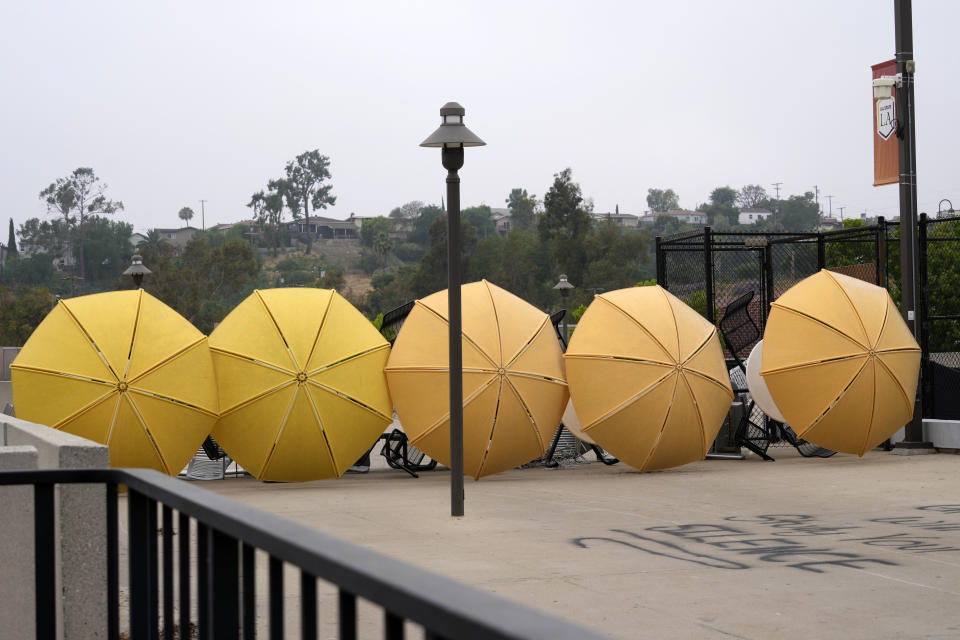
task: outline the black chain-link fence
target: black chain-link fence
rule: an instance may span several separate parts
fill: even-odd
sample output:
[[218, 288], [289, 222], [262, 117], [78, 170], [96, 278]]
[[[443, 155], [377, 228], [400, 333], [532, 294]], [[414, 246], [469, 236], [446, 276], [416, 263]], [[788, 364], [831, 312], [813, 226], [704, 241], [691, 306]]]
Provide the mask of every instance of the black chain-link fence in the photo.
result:
[[[708, 227], [700, 231], [657, 240], [657, 279], [660, 284], [685, 301], [714, 323], [719, 323], [729, 303], [751, 290], [755, 293], [749, 308], [750, 316], [762, 332], [771, 302], [796, 283], [823, 268], [886, 287], [896, 303], [900, 305], [900, 236], [898, 223], [879, 218], [877, 224], [819, 233], [736, 233], [714, 232]], [[918, 256], [920, 275], [918, 307], [923, 364], [921, 379], [924, 416], [960, 420], [960, 217], [929, 219], [923, 214], [918, 223]], [[746, 358], [754, 343], [738, 346], [737, 356]]]

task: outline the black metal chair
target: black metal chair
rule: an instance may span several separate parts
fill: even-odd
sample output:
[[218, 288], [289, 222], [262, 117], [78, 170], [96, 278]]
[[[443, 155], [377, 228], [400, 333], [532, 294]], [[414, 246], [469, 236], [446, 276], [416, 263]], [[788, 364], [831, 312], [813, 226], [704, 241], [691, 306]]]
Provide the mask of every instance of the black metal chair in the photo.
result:
[[736, 442], [768, 461], [775, 460], [767, 452], [772, 444], [783, 442], [796, 448], [803, 457], [831, 457], [835, 452], [798, 438], [792, 428], [765, 415], [755, 404], [749, 395], [749, 390], [746, 386], [746, 367], [740, 355], [752, 347], [761, 336], [760, 330], [750, 314], [750, 305], [756, 293], [752, 290], [745, 293], [727, 305], [723, 315], [718, 324], [718, 328], [723, 338], [725, 346], [742, 375], [743, 384], [733, 389], [743, 404], [744, 410], [735, 435]]
[[[380, 437], [384, 440], [384, 444], [380, 452], [390, 467], [396, 469], [405, 471], [413, 477], [419, 477], [418, 472], [433, 470], [437, 465], [437, 460], [429, 459], [421, 450], [409, 443], [405, 433], [397, 428], [391, 432]], [[426, 457], [428, 462], [422, 462]]]

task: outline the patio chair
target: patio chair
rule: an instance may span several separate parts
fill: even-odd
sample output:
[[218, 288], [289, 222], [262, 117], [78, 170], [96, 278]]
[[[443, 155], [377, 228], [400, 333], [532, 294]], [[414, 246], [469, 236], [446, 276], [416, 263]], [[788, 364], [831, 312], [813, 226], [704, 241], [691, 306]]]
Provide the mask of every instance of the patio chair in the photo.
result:
[[[380, 452], [390, 467], [396, 469], [405, 471], [413, 477], [419, 477], [418, 472], [433, 470], [437, 465], [437, 460], [429, 459], [421, 450], [409, 443], [405, 433], [399, 429], [394, 429], [390, 433], [384, 434], [380, 437], [384, 440], [384, 444]], [[422, 462], [426, 457], [428, 462]]]
[[736, 365], [730, 370], [734, 391], [743, 404], [744, 410], [735, 437], [738, 443], [768, 461], [775, 460], [767, 453], [771, 444], [783, 442], [795, 447], [803, 457], [831, 457], [835, 452], [798, 438], [792, 428], [765, 415], [753, 402], [746, 384], [746, 367], [740, 355], [752, 347], [761, 336], [761, 332], [748, 311], [756, 292], [750, 290], [728, 304], [717, 326], [727, 349]]

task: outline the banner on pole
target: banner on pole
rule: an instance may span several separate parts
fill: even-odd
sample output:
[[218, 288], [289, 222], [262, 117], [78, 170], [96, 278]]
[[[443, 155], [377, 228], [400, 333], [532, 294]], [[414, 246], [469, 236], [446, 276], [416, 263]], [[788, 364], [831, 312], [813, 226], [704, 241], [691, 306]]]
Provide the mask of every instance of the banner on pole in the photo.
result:
[[[874, 98], [871, 91], [873, 109], [874, 186], [899, 183], [899, 143], [896, 133], [897, 112], [896, 97], [896, 90], [889, 98]], [[896, 76], [896, 59], [871, 65], [873, 80], [877, 79], [883, 76]]]

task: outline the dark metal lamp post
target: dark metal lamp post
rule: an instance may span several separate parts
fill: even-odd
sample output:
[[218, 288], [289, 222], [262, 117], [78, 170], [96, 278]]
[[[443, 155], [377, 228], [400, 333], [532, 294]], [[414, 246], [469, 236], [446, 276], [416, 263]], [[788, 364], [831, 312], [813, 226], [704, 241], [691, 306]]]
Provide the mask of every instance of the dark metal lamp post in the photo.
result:
[[[945, 198], [940, 201], [938, 205], [938, 212], [937, 217], [940, 218], [945, 214], [948, 216], [954, 215], [954, 209], [951, 201]], [[949, 209], [943, 209], [943, 203], [945, 202], [949, 204]]]
[[561, 322], [563, 342], [565, 346], [569, 342], [568, 326], [567, 299], [570, 290], [575, 287], [568, 280], [566, 274], [561, 274], [559, 281], [553, 288], [554, 289], [559, 290], [563, 301], [564, 314]]
[[140, 288], [145, 275], [153, 273], [144, 264], [143, 266], [142, 257], [138, 254], [133, 254], [131, 261], [131, 265], [124, 271], [122, 275], [129, 275], [133, 280], [136, 288]]
[[441, 108], [442, 125], [419, 145], [425, 147], [440, 147], [442, 151], [442, 165], [448, 172], [447, 178], [448, 294], [450, 403], [451, 489], [451, 515], [461, 517], [464, 513], [463, 459], [462, 339], [460, 253], [460, 182], [458, 171], [464, 164], [464, 147], [486, 145], [463, 124], [464, 108], [456, 102], [449, 102]]

